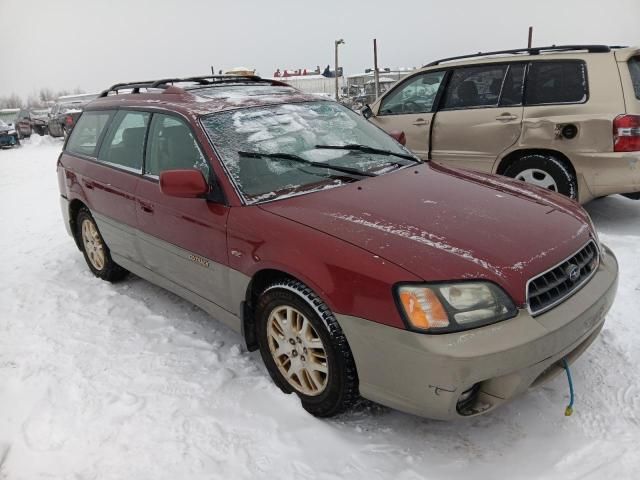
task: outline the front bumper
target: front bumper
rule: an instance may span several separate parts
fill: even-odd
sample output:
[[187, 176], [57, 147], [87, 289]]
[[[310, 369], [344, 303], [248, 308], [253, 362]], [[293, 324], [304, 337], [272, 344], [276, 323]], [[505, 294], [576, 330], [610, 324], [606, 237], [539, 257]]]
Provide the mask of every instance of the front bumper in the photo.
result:
[[[363, 397], [405, 412], [436, 419], [448, 420], [487, 412], [532, 387], [542, 383], [561, 371], [558, 362], [564, 357], [571, 363], [593, 342], [602, 328], [605, 316], [613, 302], [617, 288], [618, 266], [614, 254], [604, 246], [604, 254], [597, 272], [590, 281], [577, 292], [555, 308], [535, 318], [523, 309], [516, 317], [496, 324], [458, 333], [435, 335], [420, 334], [387, 326], [356, 317], [336, 315], [354, 355], [360, 383], [360, 392]], [[458, 412], [457, 405], [461, 394], [478, 383], [478, 393], [464, 415]]]

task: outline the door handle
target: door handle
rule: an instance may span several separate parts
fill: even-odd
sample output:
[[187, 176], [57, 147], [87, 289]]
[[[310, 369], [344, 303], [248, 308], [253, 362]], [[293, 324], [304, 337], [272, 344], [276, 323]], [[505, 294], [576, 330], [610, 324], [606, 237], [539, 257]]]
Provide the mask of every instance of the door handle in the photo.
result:
[[413, 124], [415, 126], [424, 126], [429, 124], [429, 122], [422, 118], [418, 118]]
[[504, 113], [495, 118], [497, 119], [495, 120], [504, 121], [508, 121], [515, 120], [519, 117], [518, 116], [508, 113]]
[[141, 210], [145, 212], [146, 213], [153, 214], [154, 210], [152, 206], [152, 205], [143, 202], [139, 202], [139, 203]]

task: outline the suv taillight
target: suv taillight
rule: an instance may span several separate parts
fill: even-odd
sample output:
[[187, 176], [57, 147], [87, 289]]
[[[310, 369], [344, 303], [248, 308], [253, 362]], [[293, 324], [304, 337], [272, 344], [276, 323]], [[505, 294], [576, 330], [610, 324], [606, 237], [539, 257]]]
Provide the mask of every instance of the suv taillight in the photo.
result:
[[65, 119], [65, 123], [68, 125], [72, 125], [73, 123], [73, 117], [71, 115], [67, 115]]
[[617, 152], [625, 152], [640, 151], [640, 115], [620, 115], [613, 120], [613, 129], [614, 151]]

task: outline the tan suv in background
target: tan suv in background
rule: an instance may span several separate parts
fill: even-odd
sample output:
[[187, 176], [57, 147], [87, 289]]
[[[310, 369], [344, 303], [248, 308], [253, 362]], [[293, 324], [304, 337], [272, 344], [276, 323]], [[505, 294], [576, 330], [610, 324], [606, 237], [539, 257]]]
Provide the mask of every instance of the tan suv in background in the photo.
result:
[[594, 198], [617, 193], [640, 199], [640, 49], [594, 45], [577, 45], [510, 50], [461, 56], [435, 61], [400, 81], [371, 106], [363, 109], [363, 115], [386, 131], [403, 130], [406, 136], [406, 146], [423, 158], [462, 168], [505, 175], [565, 194], [584, 203]]

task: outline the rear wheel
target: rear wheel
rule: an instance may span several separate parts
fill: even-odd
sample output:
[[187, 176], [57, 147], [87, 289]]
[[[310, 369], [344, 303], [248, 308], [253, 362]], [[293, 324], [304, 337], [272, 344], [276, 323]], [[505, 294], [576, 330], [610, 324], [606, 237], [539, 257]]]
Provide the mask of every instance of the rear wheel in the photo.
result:
[[549, 154], [527, 154], [518, 159], [505, 170], [504, 175], [510, 177], [517, 179], [536, 186], [560, 193], [572, 199], [576, 199], [578, 194], [577, 181], [572, 171], [565, 162]]
[[88, 266], [93, 273], [98, 277], [108, 281], [113, 282], [120, 280], [127, 276], [128, 271], [116, 264], [111, 257], [109, 250], [104, 241], [92, 216], [87, 208], [82, 207], [77, 216], [76, 226], [77, 230], [76, 234], [80, 240], [81, 248]]
[[313, 291], [299, 281], [289, 279], [272, 283], [260, 296], [256, 309], [257, 333], [261, 356], [274, 382], [286, 393], [296, 392], [304, 409], [315, 416], [328, 417], [342, 412], [350, 407], [358, 397], [358, 383], [354, 360], [345, 336], [331, 311]]

